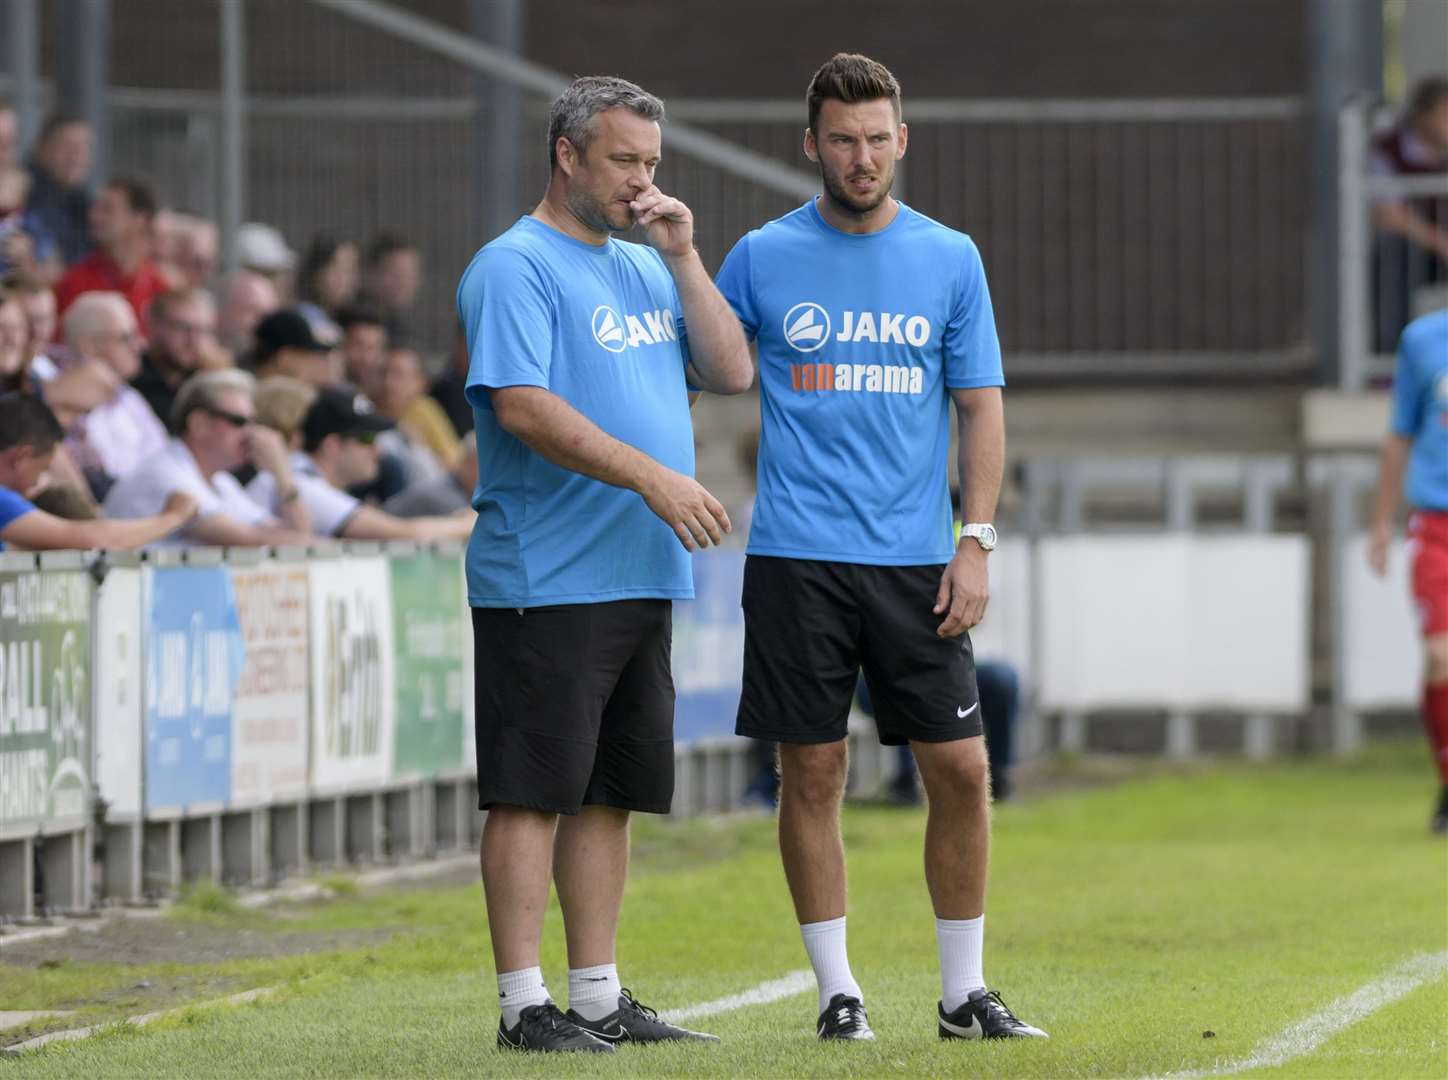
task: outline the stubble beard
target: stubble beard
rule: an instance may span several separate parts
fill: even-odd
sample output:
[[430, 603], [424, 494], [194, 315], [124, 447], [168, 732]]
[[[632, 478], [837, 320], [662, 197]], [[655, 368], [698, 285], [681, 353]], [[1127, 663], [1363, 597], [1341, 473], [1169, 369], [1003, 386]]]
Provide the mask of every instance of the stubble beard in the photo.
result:
[[887, 177], [882, 177], [882, 182], [875, 196], [865, 202], [851, 195], [846, 188], [844, 179], [831, 174], [821, 161], [819, 168], [826, 195], [841, 214], [858, 218], [864, 218], [881, 206], [890, 195], [895, 177], [893, 167]]

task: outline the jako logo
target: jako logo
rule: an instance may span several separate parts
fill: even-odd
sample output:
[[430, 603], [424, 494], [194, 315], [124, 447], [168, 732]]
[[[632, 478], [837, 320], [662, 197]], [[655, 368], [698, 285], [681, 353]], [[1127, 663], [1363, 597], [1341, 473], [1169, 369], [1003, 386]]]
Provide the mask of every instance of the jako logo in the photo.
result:
[[[928, 319], [920, 315], [907, 316], [895, 313], [844, 310], [840, 329], [834, 340], [844, 343], [865, 342], [923, 347], [931, 339], [931, 325]], [[799, 352], [812, 352], [821, 348], [829, 338], [832, 324], [829, 314], [818, 303], [806, 302], [791, 307], [784, 317], [783, 328], [786, 341]]]
[[787, 312], [783, 321], [784, 334], [788, 343], [797, 350], [803, 352], [812, 352], [822, 347], [828, 338], [831, 327], [830, 317], [823, 307], [813, 302], [806, 302], [795, 305]]
[[659, 309], [636, 316], [631, 314], [621, 318], [610, 306], [600, 305], [593, 313], [591, 322], [593, 335], [597, 343], [610, 352], [621, 353], [627, 348], [678, 340], [676, 320], [672, 310]]

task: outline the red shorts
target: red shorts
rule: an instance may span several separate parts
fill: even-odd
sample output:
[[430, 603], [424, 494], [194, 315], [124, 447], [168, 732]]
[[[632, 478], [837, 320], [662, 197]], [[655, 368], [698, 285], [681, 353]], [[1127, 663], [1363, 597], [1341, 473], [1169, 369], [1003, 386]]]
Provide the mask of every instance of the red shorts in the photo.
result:
[[1425, 637], [1448, 633], [1448, 512], [1420, 511], [1413, 516], [1409, 529], [1413, 543], [1412, 588], [1421, 618], [1422, 632]]

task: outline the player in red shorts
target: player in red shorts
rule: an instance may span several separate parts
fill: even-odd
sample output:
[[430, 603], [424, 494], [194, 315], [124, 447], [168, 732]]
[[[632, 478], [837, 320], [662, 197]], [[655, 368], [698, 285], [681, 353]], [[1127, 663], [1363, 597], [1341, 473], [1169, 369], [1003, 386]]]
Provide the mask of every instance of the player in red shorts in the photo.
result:
[[1423, 718], [1443, 786], [1429, 827], [1435, 833], [1448, 835], [1448, 310], [1428, 314], [1407, 325], [1400, 342], [1393, 396], [1392, 427], [1382, 447], [1378, 489], [1369, 550], [1371, 564], [1379, 575], [1385, 574], [1393, 520], [1402, 491], [1415, 509], [1409, 529], [1413, 544], [1412, 587], [1419, 611], [1425, 646]]

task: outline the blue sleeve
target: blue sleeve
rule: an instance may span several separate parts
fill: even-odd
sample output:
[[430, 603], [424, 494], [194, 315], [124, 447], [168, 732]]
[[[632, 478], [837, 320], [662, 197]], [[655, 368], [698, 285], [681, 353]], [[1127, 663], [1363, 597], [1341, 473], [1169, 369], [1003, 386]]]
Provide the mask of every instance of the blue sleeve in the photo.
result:
[[4, 531], [14, 521], [36, 510], [35, 506], [22, 496], [9, 488], [0, 486], [0, 532]]
[[1411, 328], [1403, 334], [1400, 341], [1392, 395], [1391, 429], [1395, 434], [1411, 439], [1418, 435], [1424, 413], [1422, 406], [1423, 396], [1426, 389], [1422, 384], [1421, 366], [1415, 362], [1415, 343], [1420, 339], [1411, 333]]
[[554, 302], [549, 284], [525, 254], [508, 248], [483, 250], [464, 274], [457, 294], [458, 313], [466, 336], [470, 362], [464, 393], [474, 407], [492, 408], [488, 389], [521, 385], [548, 388], [552, 355]]
[[727, 256], [716, 278], [716, 285], [739, 319], [747, 339], [751, 341], [756, 338], [761, 323], [753, 287], [750, 246], [750, 234], [746, 234], [736, 244]]
[[967, 249], [954, 304], [943, 338], [946, 386], [952, 390], [1004, 386], [1000, 347], [982, 261], [975, 245], [967, 240]]

